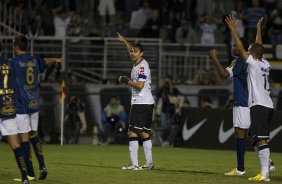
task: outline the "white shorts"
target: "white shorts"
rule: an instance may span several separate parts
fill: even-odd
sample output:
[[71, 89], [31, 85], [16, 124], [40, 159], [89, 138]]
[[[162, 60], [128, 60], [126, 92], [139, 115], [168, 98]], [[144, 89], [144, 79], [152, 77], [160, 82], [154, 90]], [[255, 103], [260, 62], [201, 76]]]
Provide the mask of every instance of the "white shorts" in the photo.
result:
[[0, 130], [2, 135], [5, 136], [12, 135], [16, 135], [18, 134], [17, 123], [16, 118], [13, 118], [9, 119], [0, 119]]
[[18, 133], [27, 133], [31, 131], [31, 130], [36, 131], [37, 131], [38, 127], [38, 122], [39, 114], [37, 111], [36, 113], [28, 114], [17, 114], [16, 116], [18, 128]]
[[98, 9], [100, 16], [105, 16], [107, 11], [108, 15], [114, 15], [116, 13], [114, 5], [114, 0], [100, 0], [99, 2]]
[[244, 129], [249, 129], [251, 121], [250, 118], [250, 109], [247, 107], [235, 106], [237, 107], [233, 107], [233, 127], [236, 127]]

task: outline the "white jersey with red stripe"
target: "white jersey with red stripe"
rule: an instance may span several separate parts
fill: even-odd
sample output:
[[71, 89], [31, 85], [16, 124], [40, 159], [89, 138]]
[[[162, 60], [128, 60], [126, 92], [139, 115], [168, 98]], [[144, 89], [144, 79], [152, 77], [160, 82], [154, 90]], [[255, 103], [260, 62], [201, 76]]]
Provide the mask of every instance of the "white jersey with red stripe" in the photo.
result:
[[151, 90], [151, 74], [148, 62], [144, 59], [141, 60], [136, 66], [134, 65], [131, 72], [131, 80], [135, 82], [140, 81], [145, 81], [144, 86], [141, 90], [136, 88], [132, 87], [132, 95], [131, 104], [154, 104], [154, 101]]
[[270, 87], [268, 79], [270, 70], [270, 66], [269, 62], [265, 59], [263, 57], [262, 61], [257, 61], [259, 60], [254, 59], [252, 55], [250, 55], [247, 60], [248, 66], [248, 76], [247, 78], [249, 95], [248, 102], [249, 107], [251, 107], [255, 105], [259, 105], [264, 106], [269, 108], [273, 108], [273, 104], [272, 100], [270, 96]]

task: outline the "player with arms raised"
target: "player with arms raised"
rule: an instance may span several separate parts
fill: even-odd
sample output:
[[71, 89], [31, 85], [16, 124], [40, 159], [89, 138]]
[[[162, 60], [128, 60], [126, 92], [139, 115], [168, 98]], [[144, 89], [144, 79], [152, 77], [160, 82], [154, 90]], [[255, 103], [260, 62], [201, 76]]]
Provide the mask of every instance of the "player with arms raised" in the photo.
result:
[[[150, 137], [153, 110], [154, 104], [154, 100], [151, 91], [151, 77], [149, 65], [147, 61], [143, 57], [143, 49], [142, 45], [138, 42], [128, 43], [124, 37], [118, 33], [117, 39], [125, 45], [128, 51], [133, 62], [133, 67], [131, 73], [131, 79], [129, 79], [125, 76], [119, 76], [118, 81], [130, 85], [132, 89], [131, 107], [129, 121], [129, 128], [128, 132], [129, 138], [129, 148], [131, 163], [129, 166], [121, 168], [127, 170], [152, 169], [154, 166], [152, 158], [152, 143]], [[138, 167], [138, 149], [139, 145], [138, 140], [138, 136], [140, 136], [142, 140], [143, 144], [144, 152], [146, 160], [146, 164], [141, 167]]]
[[[235, 59], [231, 62], [230, 66], [225, 69], [222, 66], [218, 58], [218, 52], [214, 49], [211, 50], [209, 54], [213, 61], [219, 73], [224, 77], [232, 78], [233, 80], [234, 103], [233, 104], [233, 125], [235, 129], [236, 144], [237, 160], [237, 167], [224, 175], [231, 176], [239, 176], [245, 174], [244, 160], [245, 150], [245, 141], [248, 136], [248, 130], [250, 126], [250, 111], [248, 107], [248, 97], [247, 74], [247, 70], [248, 64], [244, 61], [235, 45], [233, 45], [231, 50], [232, 54]], [[263, 18], [261, 18], [257, 24], [257, 31], [256, 42], [260, 42], [261, 38], [261, 29]], [[249, 44], [247, 40], [240, 38], [241, 41], [245, 50], [248, 51]], [[275, 168], [272, 161], [269, 162], [271, 171], [274, 171]]]
[[253, 145], [258, 154], [260, 160], [261, 166], [261, 172], [254, 177], [249, 178], [250, 181], [270, 181], [269, 172], [269, 165], [270, 151], [268, 143], [269, 135], [269, 126], [272, 118], [273, 112], [273, 104], [272, 100], [270, 96], [270, 88], [268, 80], [270, 69], [270, 65], [268, 61], [263, 57], [264, 52], [264, 48], [261, 44], [263, 40], [256, 40], [256, 43], [252, 43], [249, 48], [247, 53], [245, 50], [240, 39], [236, 30], [237, 25], [235, 20], [231, 16], [227, 16], [225, 20], [230, 30], [236, 46], [240, 54], [245, 61], [248, 65], [247, 73], [248, 93], [248, 105], [250, 108], [251, 125], [250, 128], [250, 136], [253, 142]]
[[[231, 50], [232, 54], [235, 59], [231, 62], [230, 66], [225, 69], [222, 66], [218, 58], [218, 53], [216, 49], [212, 49], [209, 54], [215, 65], [220, 75], [224, 77], [232, 78], [233, 80], [234, 103], [233, 104], [233, 126], [235, 130], [236, 143], [237, 163], [237, 167], [231, 171], [224, 174], [230, 176], [239, 176], [245, 174], [244, 157], [245, 153], [245, 143], [248, 136], [248, 130], [250, 126], [250, 111], [248, 107], [248, 98], [247, 75], [247, 64], [239, 54], [237, 49], [234, 44]], [[245, 50], [247, 50], [250, 44], [245, 39], [241, 38], [242, 43]]]

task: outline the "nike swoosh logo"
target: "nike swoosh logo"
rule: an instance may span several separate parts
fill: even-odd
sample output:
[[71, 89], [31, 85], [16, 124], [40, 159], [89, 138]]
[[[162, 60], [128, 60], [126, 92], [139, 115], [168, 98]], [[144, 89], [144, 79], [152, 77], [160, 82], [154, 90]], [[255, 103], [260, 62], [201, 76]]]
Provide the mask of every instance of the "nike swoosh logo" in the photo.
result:
[[277, 135], [282, 129], [282, 125], [280, 126], [279, 127], [275, 129], [270, 132], [270, 137], [269, 141]]
[[196, 131], [206, 122], [207, 118], [204, 119], [192, 127], [188, 129], [187, 126], [187, 119], [186, 119], [184, 124], [183, 127], [183, 133], [182, 131], [183, 140], [185, 141], [189, 140]]
[[223, 144], [223, 143], [227, 141], [234, 132], [234, 128], [233, 127], [227, 131], [224, 131], [223, 128], [224, 120], [222, 120], [219, 131], [219, 142]]

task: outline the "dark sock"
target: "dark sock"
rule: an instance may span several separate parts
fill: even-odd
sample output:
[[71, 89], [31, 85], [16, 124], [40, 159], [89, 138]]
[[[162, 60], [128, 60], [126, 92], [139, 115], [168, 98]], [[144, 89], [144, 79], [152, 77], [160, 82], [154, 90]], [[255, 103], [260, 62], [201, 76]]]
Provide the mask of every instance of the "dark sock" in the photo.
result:
[[236, 143], [237, 159], [237, 169], [240, 171], [245, 171], [244, 164], [245, 147], [245, 138], [238, 138], [236, 139]]
[[28, 175], [33, 177], [35, 176], [33, 168], [32, 160], [30, 158], [30, 147], [29, 142], [22, 142], [21, 145], [23, 151], [24, 159], [25, 162]]
[[30, 143], [31, 142], [36, 156], [39, 164], [39, 168], [41, 171], [44, 167], [45, 168], [44, 158], [43, 155], [42, 146], [38, 137], [39, 136], [35, 137], [34, 137], [30, 139]]
[[23, 151], [21, 147], [18, 148], [17, 147], [14, 151], [13, 149], [16, 161], [21, 173], [22, 177], [22, 181], [27, 180], [27, 171], [24, 159]]

